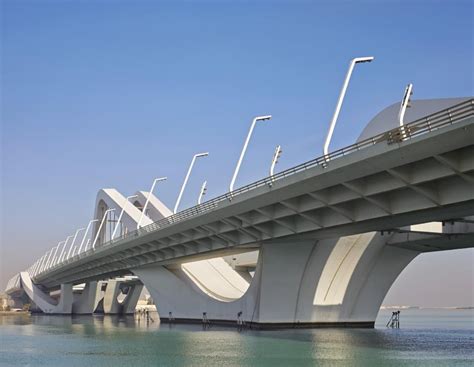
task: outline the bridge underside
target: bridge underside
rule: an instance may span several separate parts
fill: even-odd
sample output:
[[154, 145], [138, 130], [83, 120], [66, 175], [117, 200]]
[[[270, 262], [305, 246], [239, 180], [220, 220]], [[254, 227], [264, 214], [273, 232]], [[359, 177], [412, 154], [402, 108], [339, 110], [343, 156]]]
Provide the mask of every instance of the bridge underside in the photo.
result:
[[112, 314], [133, 314], [144, 285], [139, 280], [119, 279], [98, 282], [96, 281], [89, 282], [79, 289], [74, 289], [73, 284], [62, 284], [60, 288], [51, 292], [34, 284], [27, 272], [21, 272], [19, 276], [20, 278], [20, 285], [15, 291], [11, 293], [11, 297], [17, 301], [16, 307], [21, 307], [28, 303], [30, 311], [35, 312], [51, 314], [91, 314], [95, 313]]
[[276, 181], [272, 187], [260, 187], [252, 197], [238, 196], [209, 213], [205, 212], [182, 222], [172, 223], [162, 228], [153, 224], [137, 237], [119, 241], [113, 245], [99, 245], [96, 251], [77, 256], [68, 266], [52, 270], [47, 274], [40, 274], [36, 280], [48, 287], [53, 287], [65, 282], [103, 279], [104, 274], [122, 274], [132, 268], [150, 264], [167, 265], [188, 262], [198, 258], [211, 258], [219, 255], [246, 251], [247, 247], [258, 247], [262, 244], [305, 240], [314, 241], [325, 238], [334, 238], [372, 231], [396, 229], [412, 224], [446, 220], [474, 215], [474, 119], [445, 128], [444, 134], [431, 133], [431, 137], [416, 141], [404, 142], [390, 149], [373, 147], [380, 152], [368, 154], [369, 148], [352, 154], [346, 162], [333, 161], [326, 169], [318, 166], [300, 174], [289, 176], [285, 183]]
[[[143, 284], [151, 294], [162, 321], [185, 322], [243, 323], [261, 328], [340, 326], [373, 327], [379, 308], [392, 284], [407, 265], [420, 253], [474, 247], [474, 117], [469, 117], [459, 122], [405, 141], [374, 145], [322, 165], [311, 166], [272, 183], [215, 203], [192, 208], [195, 212], [172, 216], [164, 205], [151, 195], [149, 225], [118, 240], [106, 242], [106, 231], [95, 228], [98, 240], [97, 245], [35, 275], [32, 281], [28, 273], [21, 272], [21, 286], [36, 305], [46, 313], [92, 313], [99, 309], [107, 313], [132, 312]], [[122, 225], [130, 232], [134, 231], [141, 216], [140, 207], [149, 194], [140, 191], [135, 205], [124, 208], [125, 197], [113, 189], [104, 189], [99, 192], [96, 208], [96, 218], [110, 207], [123, 210]], [[243, 266], [219, 257], [247, 252], [258, 249], [258, 258]], [[131, 274], [137, 276], [141, 281], [127, 290], [127, 303], [117, 301], [125, 282], [113, 278]], [[60, 300], [51, 298], [46, 291], [61, 288]], [[73, 285], [87, 283], [81, 294], [74, 294]], [[423, 223], [434, 222], [435, 230], [424, 230]], [[105, 290], [101, 282], [108, 281]]]
[[[388, 233], [382, 234], [374, 232], [334, 239], [267, 244], [263, 244], [260, 250], [256, 270], [247, 292], [241, 298], [225, 303], [215, 299], [196, 287], [192, 281], [173, 270], [161, 265], [152, 265], [131, 269], [143, 281], [156, 303], [161, 320], [167, 322], [201, 322], [205, 318], [215, 323], [223, 323], [236, 325], [240, 321], [258, 328], [307, 327], [373, 327], [377, 314], [386, 294], [395, 280], [404, 268], [419, 254], [430, 250], [418, 248], [418, 243], [411, 249], [398, 247], [399, 233]], [[464, 237], [471, 248], [474, 243], [474, 233]], [[426, 239], [425, 244], [432, 245]]]
[[[318, 327], [373, 327], [380, 306], [386, 294], [397, 277], [412, 260], [421, 253], [448, 249], [472, 247], [474, 241], [473, 224], [462, 223], [465, 233], [450, 233], [454, 229], [459, 230], [459, 222], [442, 226], [443, 233], [438, 232], [441, 223], [430, 224], [436, 227], [434, 232], [427, 232], [403, 230], [367, 233], [342, 237], [338, 239], [304, 240], [290, 242], [264, 243], [260, 247], [253, 277], [241, 277], [247, 281], [248, 287], [239, 297], [225, 297], [219, 292], [200, 283], [184, 265], [171, 266], [155, 265], [139, 266], [130, 270], [139, 278], [140, 282], [122, 279], [103, 282], [94, 281], [87, 283], [81, 292], [73, 292], [72, 284], [65, 284], [61, 286], [59, 299], [54, 299], [32, 283], [26, 272], [21, 273], [21, 286], [39, 309], [46, 313], [65, 314], [90, 314], [101, 311], [106, 314], [133, 313], [143, 285], [147, 288], [155, 302], [160, 318], [163, 322], [185, 322], [202, 323], [204, 319], [216, 324], [237, 325], [241, 323], [255, 328]], [[223, 275], [214, 281], [222, 283], [220, 290], [236, 286]], [[125, 300], [119, 301], [122, 288], [127, 288]]]

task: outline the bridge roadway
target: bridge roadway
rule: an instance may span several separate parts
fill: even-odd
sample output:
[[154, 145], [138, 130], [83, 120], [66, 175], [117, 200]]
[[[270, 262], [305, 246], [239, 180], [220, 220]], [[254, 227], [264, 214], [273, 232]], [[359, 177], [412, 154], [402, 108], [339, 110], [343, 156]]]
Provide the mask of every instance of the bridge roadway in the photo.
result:
[[[130, 269], [152, 264], [168, 265], [252, 250], [265, 244], [270, 245], [289, 241], [294, 242], [345, 236], [372, 231], [381, 231], [421, 223], [474, 216], [474, 131], [473, 100], [469, 100], [468, 113], [453, 119], [432, 131], [428, 119], [423, 123], [422, 133], [416, 133], [418, 124], [408, 124], [404, 137], [388, 131], [383, 138], [375, 137], [370, 144], [353, 146], [335, 156], [312, 161], [235, 191], [149, 225], [113, 241], [101, 244], [33, 277], [33, 282], [51, 290], [65, 283], [75, 284], [114, 277], [131, 273]], [[417, 251], [429, 251], [449, 248], [449, 241], [440, 243], [438, 248], [423, 247], [419, 239], [413, 242]], [[395, 242], [392, 246], [410, 247], [410, 242]], [[457, 247], [469, 247], [465, 241]]]

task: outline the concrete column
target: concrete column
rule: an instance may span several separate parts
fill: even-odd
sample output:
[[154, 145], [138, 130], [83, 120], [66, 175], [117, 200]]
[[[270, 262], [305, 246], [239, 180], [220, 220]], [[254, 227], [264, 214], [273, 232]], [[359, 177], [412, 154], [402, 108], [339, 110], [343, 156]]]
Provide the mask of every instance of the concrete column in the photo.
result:
[[264, 243], [261, 247], [256, 271], [248, 290], [241, 298], [228, 302], [221, 301], [204, 292], [182, 271], [154, 265], [131, 270], [142, 280], [154, 299], [161, 319], [166, 322], [170, 311], [175, 320], [200, 322], [204, 311], [211, 322], [236, 323], [238, 312], [246, 323], [261, 327], [299, 327], [346, 326], [373, 327], [380, 306], [391, 285], [405, 267], [419, 253], [385, 245], [392, 235], [383, 235], [374, 232], [318, 241]]
[[124, 300], [122, 304], [122, 313], [125, 314], [133, 314], [137, 305], [140, 296], [143, 288], [143, 284], [132, 284], [134, 285], [130, 285], [130, 288], [125, 299]]
[[74, 301], [72, 307], [72, 314], [91, 314], [95, 312], [97, 305], [100, 300], [100, 291], [97, 280], [92, 282], [86, 283], [85, 287], [81, 294], [74, 295]]
[[104, 296], [103, 300], [103, 304], [104, 314], [121, 314], [121, 306], [117, 298], [121, 292], [120, 285], [120, 281], [110, 280], [107, 281], [107, 285]]

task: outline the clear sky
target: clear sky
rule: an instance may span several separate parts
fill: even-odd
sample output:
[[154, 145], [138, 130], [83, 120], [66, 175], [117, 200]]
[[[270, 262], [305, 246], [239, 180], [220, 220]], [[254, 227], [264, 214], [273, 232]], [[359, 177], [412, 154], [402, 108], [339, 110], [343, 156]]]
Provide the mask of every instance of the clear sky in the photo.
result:
[[[265, 176], [276, 144], [282, 144], [283, 154], [277, 170], [287, 168], [320, 155], [327, 127], [350, 59], [357, 56], [376, 56], [375, 62], [359, 66], [354, 73], [330, 149], [352, 144], [368, 121], [381, 109], [401, 99], [406, 83], [414, 83], [414, 98], [473, 96], [473, 6], [471, 1], [219, 1], [162, 2], [158, 1], [38, 1], [3, 0], [1, 37], [2, 219], [0, 290], [14, 273], [25, 268], [42, 254], [91, 219], [98, 189], [112, 186], [125, 194], [148, 189], [154, 177], [168, 176], [168, 181], [157, 188], [157, 195], [172, 209], [191, 157], [195, 152], [210, 151], [210, 157], [198, 162], [183, 198], [182, 209], [195, 203], [202, 180], [208, 179], [208, 199], [226, 191], [251, 119], [258, 114], [273, 114], [271, 122], [257, 126], [236, 186], [240, 186]], [[473, 305], [473, 249], [420, 256], [406, 269], [389, 294], [385, 303], [432, 305]]]

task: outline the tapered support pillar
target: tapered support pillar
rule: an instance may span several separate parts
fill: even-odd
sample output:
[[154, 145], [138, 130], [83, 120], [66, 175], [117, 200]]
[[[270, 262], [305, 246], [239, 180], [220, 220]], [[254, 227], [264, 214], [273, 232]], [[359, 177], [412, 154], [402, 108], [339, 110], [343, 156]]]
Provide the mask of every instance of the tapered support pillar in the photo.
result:
[[[137, 304], [144, 284], [132, 281], [111, 280], [108, 281], [103, 300], [103, 308], [104, 314], [130, 314], [134, 313]], [[120, 302], [119, 297], [122, 293], [122, 290], [126, 287], [129, 289], [124, 297]]]
[[94, 313], [100, 300], [100, 291], [97, 280], [92, 282], [86, 283], [85, 287], [81, 294], [74, 295], [74, 300], [72, 308], [72, 314], [90, 314]]
[[133, 314], [137, 305], [140, 296], [143, 289], [143, 284], [133, 284], [135, 285], [131, 285], [126, 297], [123, 302], [122, 305], [122, 313], [127, 314]]
[[103, 308], [105, 314], [121, 314], [121, 306], [118, 300], [118, 296], [120, 295], [121, 291], [120, 286], [120, 282], [113, 280], [108, 280], [103, 300]]

